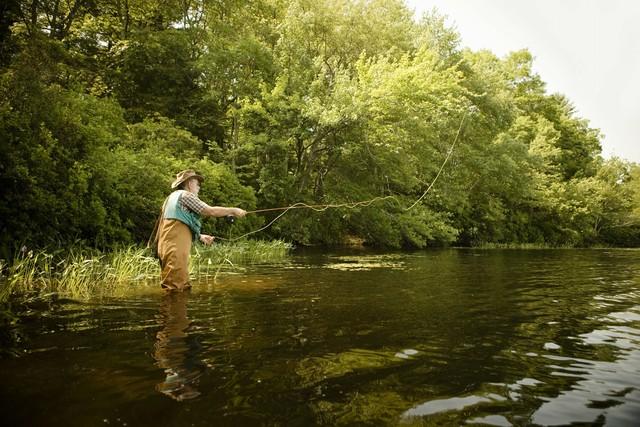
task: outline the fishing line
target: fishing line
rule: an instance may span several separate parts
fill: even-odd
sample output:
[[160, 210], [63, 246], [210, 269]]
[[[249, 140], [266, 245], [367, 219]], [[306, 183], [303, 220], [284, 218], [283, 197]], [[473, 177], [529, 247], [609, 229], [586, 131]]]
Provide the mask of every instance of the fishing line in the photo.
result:
[[[366, 207], [376, 202], [391, 199], [396, 201], [399, 205], [401, 204], [397, 197], [393, 195], [379, 196], [368, 200], [335, 204], [328, 204], [310, 205], [302, 202], [298, 202], [286, 207], [279, 207], [254, 210], [245, 213], [250, 214], [279, 211], [283, 211], [266, 225], [258, 229], [234, 238], [226, 238], [216, 237], [216, 240], [235, 241], [242, 239], [250, 235], [263, 231], [268, 228], [288, 212], [294, 209], [310, 209], [317, 212], [321, 212], [331, 208], [342, 208], [353, 209], [359, 207]], [[453, 142], [447, 154], [436, 175], [422, 195], [417, 199], [408, 207], [403, 209], [405, 212], [410, 210], [423, 200], [430, 191], [441, 174], [452, 154], [463, 126], [467, 114], [466, 112], [462, 118]]]

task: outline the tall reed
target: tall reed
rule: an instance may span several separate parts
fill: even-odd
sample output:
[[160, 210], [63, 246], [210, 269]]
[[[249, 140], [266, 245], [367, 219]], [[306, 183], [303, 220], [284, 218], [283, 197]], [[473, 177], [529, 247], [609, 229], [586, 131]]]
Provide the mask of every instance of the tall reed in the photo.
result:
[[190, 273], [193, 278], [202, 278], [215, 277], [219, 274], [221, 270], [230, 268], [235, 269], [239, 265], [275, 262], [285, 259], [293, 247], [291, 244], [283, 241], [261, 241], [248, 240], [230, 243], [217, 243], [208, 247], [204, 246], [194, 246], [191, 256], [190, 267]]
[[[10, 295], [18, 294], [55, 292], [75, 298], [85, 299], [97, 295], [108, 295], [121, 292], [159, 277], [159, 267], [157, 259], [151, 256], [145, 248], [137, 247], [125, 247], [106, 253], [73, 248], [64, 253], [59, 251], [54, 253], [29, 251], [22, 252], [9, 264], [0, 265], [4, 276], [0, 282], [0, 301], [5, 301]], [[192, 278], [203, 278], [217, 275], [223, 267], [262, 262], [271, 262], [284, 259], [292, 248], [290, 244], [279, 241], [268, 242], [246, 241], [229, 244], [217, 244], [207, 247], [195, 245], [192, 251], [191, 264]]]

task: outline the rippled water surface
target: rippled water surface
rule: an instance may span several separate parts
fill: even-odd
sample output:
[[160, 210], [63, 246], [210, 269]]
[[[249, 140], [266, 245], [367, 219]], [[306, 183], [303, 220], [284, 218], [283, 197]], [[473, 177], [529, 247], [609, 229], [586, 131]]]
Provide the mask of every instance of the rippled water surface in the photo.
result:
[[24, 340], [21, 357], [0, 359], [2, 425], [90, 426], [103, 425], [151, 426], [330, 425], [589, 425], [640, 426], [640, 250], [457, 250], [453, 249], [410, 253], [297, 253], [285, 264], [253, 267], [217, 278], [217, 282], [197, 283], [189, 294], [164, 295], [156, 288], [131, 292], [129, 296], [89, 302], [62, 301], [47, 310], [35, 310], [20, 319]]

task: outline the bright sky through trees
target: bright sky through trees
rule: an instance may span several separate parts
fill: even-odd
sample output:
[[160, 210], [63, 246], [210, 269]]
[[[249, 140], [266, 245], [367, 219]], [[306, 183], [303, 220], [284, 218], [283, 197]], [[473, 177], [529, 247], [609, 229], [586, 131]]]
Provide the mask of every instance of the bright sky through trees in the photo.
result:
[[511, 51], [526, 48], [534, 55], [534, 68], [546, 83], [549, 92], [560, 92], [570, 99], [581, 116], [589, 120], [592, 127], [599, 128], [604, 135], [603, 152], [605, 157], [617, 156], [640, 163], [640, 78], [640, 56], [637, 51], [640, 38], [640, 2], [629, 0], [534, 0], [405, 0], [418, 16], [434, 7], [441, 13], [448, 16], [447, 24], [455, 26], [462, 38], [462, 45], [474, 50], [487, 49], [501, 57]]

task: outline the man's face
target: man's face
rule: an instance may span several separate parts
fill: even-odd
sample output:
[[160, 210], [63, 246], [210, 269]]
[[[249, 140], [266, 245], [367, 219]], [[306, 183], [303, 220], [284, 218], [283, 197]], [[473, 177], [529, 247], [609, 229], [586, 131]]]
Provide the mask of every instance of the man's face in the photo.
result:
[[197, 195], [199, 193], [200, 187], [200, 181], [196, 178], [190, 178], [187, 184], [187, 190]]

